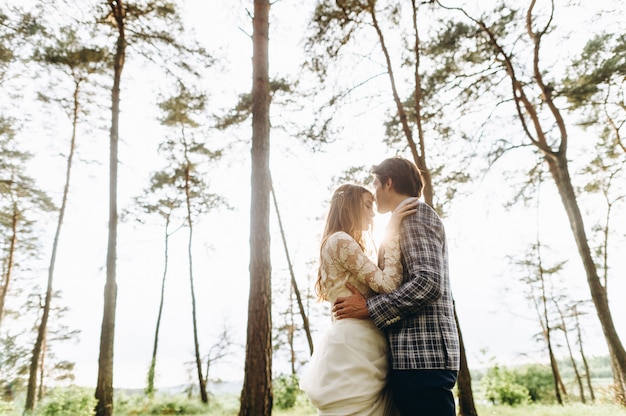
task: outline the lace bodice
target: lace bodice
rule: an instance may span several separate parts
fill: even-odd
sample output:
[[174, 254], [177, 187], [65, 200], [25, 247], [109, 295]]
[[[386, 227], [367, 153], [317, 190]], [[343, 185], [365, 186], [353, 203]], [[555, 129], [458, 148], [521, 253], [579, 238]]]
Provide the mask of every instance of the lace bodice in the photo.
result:
[[377, 265], [363, 251], [356, 241], [348, 234], [344, 232], [337, 232], [328, 237], [321, 250], [321, 268], [322, 280], [327, 294], [326, 299], [332, 305], [338, 297], [352, 295], [346, 285], [347, 281], [352, 284], [367, 298], [377, 293], [387, 293], [396, 289], [402, 281], [402, 267], [400, 259], [399, 237], [397, 232], [388, 236], [384, 243], [384, 270], [380, 270]]

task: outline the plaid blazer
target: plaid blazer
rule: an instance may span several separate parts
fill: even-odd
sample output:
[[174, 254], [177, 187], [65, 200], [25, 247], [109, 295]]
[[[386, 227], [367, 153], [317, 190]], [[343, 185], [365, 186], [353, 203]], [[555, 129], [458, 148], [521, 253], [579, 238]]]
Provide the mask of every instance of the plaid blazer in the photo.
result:
[[386, 332], [389, 342], [392, 368], [397, 370], [416, 369], [436, 369], [459, 370], [460, 350], [449, 279], [447, 246], [445, 232], [442, 221], [433, 209], [421, 201], [417, 207], [417, 212], [405, 218], [402, 223], [400, 233], [401, 258], [403, 269], [403, 282], [396, 291], [371, 297], [366, 301], [370, 316], [377, 327]]

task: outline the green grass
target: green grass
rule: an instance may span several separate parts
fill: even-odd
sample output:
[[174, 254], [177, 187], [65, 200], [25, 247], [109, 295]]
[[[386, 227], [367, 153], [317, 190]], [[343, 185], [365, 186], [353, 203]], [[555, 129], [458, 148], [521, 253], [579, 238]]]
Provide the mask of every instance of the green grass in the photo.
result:
[[[626, 408], [617, 405], [605, 404], [586, 405], [578, 404], [570, 404], [562, 406], [554, 405], [548, 405], [533, 404], [516, 407], [504, 406], [477, 405], [477, 412], [479, 416], [626, 416]], [[295, 408], [288, 410], [274, 410], [271, 415], [278, 416], [313, 416], [317, 415], [315, 409], [306, 403], [298, 403]], [[210, 411], [201, 416], [234, 416], [238, 415], [238, 405], [234, 408], [223, 408], [219, 410]]]
[[[613, 404], [602, 403], [585, 405], [577, 403], [561, 406], [557, 405], [537, 404], [532, 404], [514, 407], [503, 405], [477, 405], [477, 412], [479, 416], [626, 416], [626, 408]], [[234, 396], [229, 398], [222, 397], [212, 402], [207, 413], [204, 413], [200, 416], [234, 416], [238, 415], [239, 409], [239, 398]], [[317, 412], [308, 402], [305, 398], [300, 397], [293, 409], [286, 410], [274, 409], [272, 413], [273, 416], [316, 416]]]
[[530, 404], [528, 405], [514, 407], [506, 406], [477, 405], [477, 412], [479, 416], [622, 416], [626, 415], [626, 408], [610, 404], [595, 404], [591, 405], [575, 404], [567, 404], [563, 406], [553, 405]]
[[[618, 405], [605, 403], [597, 404], [589, 404], [585, 405], [576, 403], [562, 406], [557, 405], [535, 404], [513, 407], [502, 405], [477, 405], [477, 410], [478, 416], [626, 416], [626, 408]], [[276, 416], [313, 416], [317, 415], [315, 409], [307, 403], [299, 402], [297, 407], [291, 410], [275, 410], [271, 413]], [[227, 415], [237, 415], [237, 411], [230, 413]]]
[[[533, 405], [517, 406], [518, 407], [501, 406], [477, 405], [477, 411], [479, 416], [626, 416], [626, 408], [615, 405], [605, 404], [587, 405], [577, 404], [573, 404], [561, 406], [555, 405]], [[278, 416], [313, 416], [317, 415], [316, 410], [306, 404], [298, 404], [295, 408], [288, 410], [274, 410], [271, 415]], [[236, 416], [239, 412], [238, 406], [230, 407], [210, 405], [206, 413], [200, 413], [194, 415], [196, 416]], [[3, 410], [0, 414], [8, 416], [22, 416], [22, 409], [15, 409], [6, 413]], [[116, 411], [115, 416], [149, 415], [149, 413], [123, 412]]]
[[[154, 404], [175, 403], [179, 411], [186, 408], [193, 409], [193, 413], [160, 413], [164, 414], [170, 414], [204, 416], [237, 416], [239, 412], [239, 397], [235, 395], [223, 395], [212, 398], [208, 407], [204, 407], [195, 399], [188, 399], [181, 396], [156, 398], [151, 402], [144, 397], [118, 398], [115, 408], [115, 416], [127, 416], [150, 415], [155, 408]], [[572, 403], [562, 406], [551, 404], [534, 404], [515, 406], [481, 404], [477, 405], [478, 416], [626, 416], [626, 407], [622, 407], [615, 404], [605, 403], [589, 404]], [[317, 414], [306, 398], [299, 396], [295, 408], [287, 410], [273, 409], [272, 416], [313, 416]], [[8, 416], [21, 416], [23, 409], [15, 405], [18, 403], [9, 404], [0, 402], [0, 414]], [[42, 413], [36, 412], [37, 416]]]

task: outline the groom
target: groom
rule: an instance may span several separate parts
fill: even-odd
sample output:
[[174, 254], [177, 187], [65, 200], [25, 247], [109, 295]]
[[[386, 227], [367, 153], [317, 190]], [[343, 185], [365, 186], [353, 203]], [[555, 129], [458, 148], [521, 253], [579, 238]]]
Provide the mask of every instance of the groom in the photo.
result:
[[[444, 227], [439, 217], [429, 205], [420, 202], [416, 208], [417, 212], [405, 218], [401, 226], [400, 237], [403, 271], [403, 283], [396, 291], [365, 299], [353, 286], [349, 285], [354, 295], [338, 298], [333, 307], [333, 314], [337, 319], [352, 318], [364, 319], [371, 318], [377, 327], [386, 332], [390, 344], [391, 370], [388, 381], [396, 406], [402, 415], [441, 416], [455, 416], [455, 404], [452, 389], [456, 382], [460, 358], [458, 334], [453, 309], [453, 304], [448, 273], [448, 254]], [[385, 160], [373, 168], [377, 207], [380, 213], [390, 212], [408, 197], [421, 196], [423, 185], [422, 176], [415, 164], [401, 157], [393, 157]]]

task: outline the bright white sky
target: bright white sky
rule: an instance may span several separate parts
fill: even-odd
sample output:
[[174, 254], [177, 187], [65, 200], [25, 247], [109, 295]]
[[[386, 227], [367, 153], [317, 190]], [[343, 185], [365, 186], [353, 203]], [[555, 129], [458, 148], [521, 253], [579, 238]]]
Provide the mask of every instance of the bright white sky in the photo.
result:
[[[451, 216], [445, 220], [450, 247], [451, 279], [471, 368], [480, 366], [492, 355], [505, 365], [541, 349], [531, 338], [537, 331], [534, 316], [519, 287], [507, 287], [512, 280], [505, 256], [525, 251], [529, 241], [533, 241], [537, 222], [535, 210], [516, 209], [507, 213], [501, 207], [503, 185], [495, 174], [486, 179], [471, 196], [455, 201]], [[56, 286], [63, 291], [63, 302], [72, 309], [65, 324], [81, 330], [80, 343], [59, 348], [58, 354], [76, 361], [77, 383], [93, 386], [96, 381], [106, 253], [108, 149], [105, 135], [95, 143], [81, 145], [81, 159], [97, 159], [102, 165], [77, 164], [58, 258]], [[248, 302], [249, 149], [239, 145], [240, 154], [226, 158], [211, 178], [212, 190], [226, 197], [235, 210], [212, 213], [195, 233], [197, 240], [194, 259], [201, 346], [206, 351], [215, 341], [225, 322], [238, 345], [244, 345]], [[344, 136], [364, 138], [359, 144], [334, 143], [315, 155], [279, 130], [272, 131], [272, 171], [293, 265], [305, 292], [307, 274], [313, 275], [319, 234], [333, 177], [354, 164], [369, 166], [390, 155], [379, 141], [384, 132], [379, 118], [366, 113], [346, 120]], [[162, 271], [162, 230], [157, 227], [120, 224], [118, 252], [118, 293], [114, 382], [115, 387], [144, 387], [151, 353]], [[226, 56], [223, 75], [214, 75], [213, 84], [223, 86], [214, 96], [216, 110], [234, 104], [238, 93], [248, 92], [251, 80], [251, 25], [245, 8], [252, 13], [252, 2], [242, 0], [210, 3], [202, 0], [187, 0], [189, 22], [207, 41], [207, 48]], [[120, 130], [123, 143], [120, 149], [120, 209], [143, 189], [148, 172], [159, 167], [154, 158], [156, 147], [163, 137], [150, 134], [157, 123], [145, 98], [153, 96], [155, 88], [145, 73], [134, 74], [127, 70], [123, 84], [123, 117]], [[171, 240], [171, 260], [157, 366], [157, 385], [164, 387], [188, 381], [193, 352], [187, 266], [185, 261], [186, 235], [182, 230]], [[297, 6], [296, 2], [277, 1], [272, 10], [270, 49], [271, 74], [296, 74], [302, 51], [298, 42], [312, 7]], [[588, 298], [588, 290], [561, 204], [555, 197], [552, 204], [543, 205], [539, 223], [550, 231], [552, 245], [559, 244], [570, 257], [572, 291]], [[48, 150], [38, 156], [38, 163], [47, 163], [50, 169], [41, 180], [51, 188], [62, 188], [62, 160]], [[213, 375], [235, 380], [243, 378], [243, 350], [240, 346], [229, 360], [211, 370]], [[274, 211], [272, 245], [274, 274], [284, 283], [288, 273]], [[606, 354], [606, 348], [598, 324], [585, 327], [589, 355]], [[626, 342], [626, 305], [612, 295], [613, 316], [622, 340]], [[611, 294], [625, 293], [626, 281], [611, 280]], [[289, 367], [282, 358], [275, 361], [275, 372], [287, 372]], [[327, 315], [311, 323], [319, 331], [327, 324]], [[614, 276], [624, 276], [624, 264], [614, 272]], [[325, 305], [313, 305], [318, 315], [324, 312]], [[245, 129], [240, 140], [247, 141], [251, 132]]]

